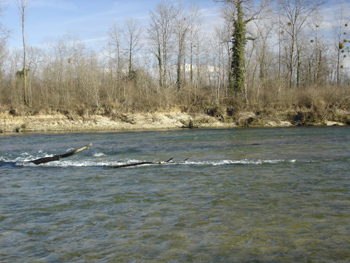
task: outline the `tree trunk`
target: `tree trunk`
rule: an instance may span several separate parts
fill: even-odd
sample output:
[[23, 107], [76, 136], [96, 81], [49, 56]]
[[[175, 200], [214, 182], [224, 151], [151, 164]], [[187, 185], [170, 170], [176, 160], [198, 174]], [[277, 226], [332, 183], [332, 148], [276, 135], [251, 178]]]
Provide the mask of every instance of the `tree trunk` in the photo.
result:
[[233, 91], [237, 93], [238, 92], [240, 93], [244, 91], [244, 87], [245, 61], [245, 52], [246, 38], [245, 34], [246, 30], [246, 23], [243, 19], [243, 15], [242, 2], [239, 0], [236, 6], [237, 12], [237, 18], [234, 23], [233, 43], [232, 52], [232, 59], [231, 66], [233, 77]]
[[25, 14], [26, 4], [24, 1], [22, 4], [22, 30], [23, 48], [23, 96], [24, 104], [27, 105], [28, 105], [28, 100], [27, 83], [27, 78], [26, 59], [26, 51], [25, 32]]
[[76, 154], [84, 150], [89, 149], [92, 145], [92, 143], [89, 144], [89, 145], [79, 148], [64, 154], [52, 156], [53, 157], [46, 157], [30, 161], [28, 162], [32, 163], [36, 164], [36, 165], [50, 162], [54, 161], [58, 161], [62, 159], [62, 158], [66, 158]]
[[300, 86], [300, 82], [301, 66], [300, 56], [300, 52], [298, 49], [297, 54], [297, 88], [301, 87]]
[[131, 167], [143, 165], [150, 164], [165, 164], [170, 163], [173, 159], [174, 158], [170, 158], [170, 159], [166, 161], [156, 162], [145, 161], [143, 162], [134, 163], [121, 165], [109, 166], [111, 168], [118, 168]]

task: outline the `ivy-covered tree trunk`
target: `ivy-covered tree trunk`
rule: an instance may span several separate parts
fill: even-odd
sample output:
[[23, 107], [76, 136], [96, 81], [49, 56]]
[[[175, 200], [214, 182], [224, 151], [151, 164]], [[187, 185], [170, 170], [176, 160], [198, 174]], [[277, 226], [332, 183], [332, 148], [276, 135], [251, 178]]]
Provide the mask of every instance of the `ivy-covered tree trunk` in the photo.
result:
[[23, 48], [23, 68], [21, 77], [23, 77], [23, 100], [24, 104], [28, 106], [29, 104], [28, 94], [27, 83], [27, 74], [29, 70], [29, 69], [26, 68], [26, 51], [25, 32], [25, 27], [26, 11], [27, 5], [28, 7], [29, 0], [17, 0], [17, 6], [19, 9], [21, 16], [22, 24], [22, 28]]
[[23, 46], [23, 92], [24, 98], [23, 96], [24, 104], [27, 105], [28, 105], [27, 79], [26, 59], [26, 46], [24, 29], [25, 23], [25, 7], [23, 8], [22, 21], [22, 28]]
[[231, 67], [233, 79], [232, 88], [235, 93], [243, 92], [245, 83], [244, 84], [245, 66], [245, 56], [246, 34], [246, 21], [243, 20], [243, 16], [242, 1], [238, 1], [236, 5], [237, 13], [237, 18], [234, 22], [234, 27], [232, 53], [232, 58]]

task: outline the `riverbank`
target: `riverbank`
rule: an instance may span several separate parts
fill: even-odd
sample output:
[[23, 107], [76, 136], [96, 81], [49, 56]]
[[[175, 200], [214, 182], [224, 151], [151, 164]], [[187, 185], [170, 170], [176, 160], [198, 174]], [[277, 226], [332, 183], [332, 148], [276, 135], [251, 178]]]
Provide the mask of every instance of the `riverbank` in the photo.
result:
[[188, 114], [179, 112], [158, 112], [154, 113], [136, 113], [120, 114], [118, 117], [98, 115], [81, 116], [75, 115], [66, 115], [61, 113], [49, 114], [42, 114], [31, 116], [14, 116], [8, 113], [3, 113], [0, 118], [0, 132], [4, 133], [23, 132], [41, 132], [74, 131], [107, 131], [130, 130], [142, 130], [171, 129], [193, 127], [203, 128], [204, 127], [236, 127], [235, 123], [222, 123], [213, 117], [202, 115], [192, 116]]
[[196, 113], [187, 113], [180, 110], [173, 109], [165, 112], [139, 113], [122, 113], [106, 115], [107, 114], [88, 114], [80, 115], [67, 112], [37, 112], [24, 115], [12, 110], [8, 111], [4, 111], [0, 113], [0, 133], [37, 132], [101, 131], [143, 130], [173, 129], [186, 128], [226, 128], [249, 127], [279, 127], [302, 126], [337, 126], [349, 125], [350, 116], [350, 112], [339, 112], [328, 120], [320, 120], [307, 111], [296, 111], [268, 113], [256, 112], [242, 112], [238, 113], [234, 116], [224, 116], [219, 114], [212, 116], [210, 114]]

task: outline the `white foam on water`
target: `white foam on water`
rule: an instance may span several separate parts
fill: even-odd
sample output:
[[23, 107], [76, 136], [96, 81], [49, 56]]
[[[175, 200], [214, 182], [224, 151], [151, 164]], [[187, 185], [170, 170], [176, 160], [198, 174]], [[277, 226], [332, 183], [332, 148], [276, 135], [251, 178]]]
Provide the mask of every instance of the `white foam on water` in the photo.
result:
[[95, 152], [94, 157], [98, 157], [96, 158], [107, 156], [103, 153], [96, 153]]
[[228, 165], [255, 165], [272, 164], [276, 164], [285, 162], [289, 163], [288, 162], [292, 163], [296, 161], [294, 160], [292, 160], [288, 161], [280, 159], [272, 160], [259, 160], [261, 159], [255, 160], [244, 159], [240, 160], [228, 160], [208, 161], [188, 161], [184, 162], [187, 164], [198, 165], [211, 165], [215, 166]]
[[125, 160], [121, 161], [101, 160], [97, 161], [92, 159], [89, 159], [85, 160], [66, 160], [54, 161], [47, 163], [36, 165], [32, 163], [28, 162], [16, 162], [16, 166], [23, 166], [38, 167], [42, 166], [43, 167], [107, 167], [117, 165], [122, 165], [134, 163], [143, 162], [140, 160], [136, 160], [132, 159], [124, 161]]
[[[43, 164], [37, 165], [30, 163], [30, 161], [41, 158], [46, 157], [50, 157], [54, 155], [50, 154], [45, 154], [31, 155], [28, 153], [24, 153], [18, 157], [14, 159], [8, 156], [0, 156], [0, 162], [5, 163], [15, 163], [15, 166], [46, 167], [104, 167], [122, 165], [143, 162], [149, 160], [138, 160], [134, 159], [118, 160], [112, 160], [111, 157], [107, 157], [104, 153], [96, 153], [91, 157], [70, 160], [68, 159], [63, 159], [59, 161], [55, 161]], [[215, 160], [193, 161], [189, 160], [183, 161], [177, 161], [169, 162], [169, 165], [173, 164], [180, 165], [210, 166], [238, 165], [257, 165], [272, 164], [289, 163], [291, 164], [299, 162], [305, 163], [306, 162], [315, 162], [312, 160], [299, 160], [293, 159], [289, 160], [279, 159], [270, 159], [264, 160], [258, 159], [254, 160], [248, 159], [242, 159], [238, 160]]]

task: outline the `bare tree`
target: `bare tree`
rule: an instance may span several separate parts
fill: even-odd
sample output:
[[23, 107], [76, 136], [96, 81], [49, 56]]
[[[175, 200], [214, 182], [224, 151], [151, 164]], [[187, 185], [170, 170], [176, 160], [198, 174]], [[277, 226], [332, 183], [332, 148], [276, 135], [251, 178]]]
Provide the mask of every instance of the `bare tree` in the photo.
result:
[[195, 1], [191, 0], [190, 5], [189, 18], [189, 51], [190, 55], [189, 59], [190, 67], [190, 79], [191, 91], [193, 86], [194, 78], [194, 69], [193, 71], [194, 58], [196, 51], [200, 48], [199, 46], [199, 42], [198, 40], [196, 44], [196, 41], [199, 37], [200, 30], [202, 22], [202, 19], [199, 8]]
[[177, 10], [170, 0], [164, 0], [156, 6], [156, 10], [150, 12], [150, 24], [148, 30], [148, 38], [150, 43], [150, 47], [157, 60], [159, 73], [159, 85], [162, 87], [166, 86], [167, 80], [168, 69], [170, 57], [170, 53], [173, 45], [172, 41], [172, 37], [174, 32], [174, 22], [177, 14]]
[[[7, 40], [9, 36], [10, 31], [4, 27], [0, 20], [0, 49], [6, 45], [7, 41]], [[2, 5], [2, 1], [0, 1], [0, 19], [1, 19], [5, 10], [3, 6]]]
[[[185, 54], [185, 45], [186, 39], [189, 29], [190, 26], [188, 22], [189, 18], [184, 9], [183, 3], [180, 0], [177, 15], [175, 21], [175, 25], [174, 27], [177, 45], [177, 81], [176, 79], [177, 86], [177, 90], [180, 91], [183, 81], [182, 70], [181, 67], [183, 58], [184, 60]], [[186, 65], [184, 65], [184, 71]]]
[[113, 59], [116, 65], [117, 69], [117, 79], [119, 79], [122, 68], [124, 62], [124, 58], [122, 52], [121, 30], [118, 25], [119, 24], [113, 24], [110, 28], [108, 33], [109, 37], [109, 43], [113, 50], [114, 55], [112, 59]]
[[109, 33], [108, 31], [109, 37], [109, 43], [113, 50], [113, 59], [117, 68], [117, 78], [119, 78], [120, 74], [125, 62], [125, 59], [123, 49], [124, 49], [122, 41], [122, 31], [118, 24], [113, 24], [110, 28]]
[[293, 86], [294, 75], [297, 71], [297, 75], [296, 77], [298, 86], [300, 67], [300, 47], [299, 42], [301, 38], [301, 35], [308, 22], [323, 3], [323, 0], [278, 0], [278, 4], [279, 12], [282, 18], [282, 27], [284, 32], [287, 39], [286, 44], [288, 45], [287, 56], [287, 65], [289, 72], [289, 87]]
[[[7, 41], [9, 36], [9, 32], [2, 24], [0, 20], [0, 95], [1, 93], [0, 100], [0, 104], [2, 99], [4, 103], [6, 97], [8, 102], [9, 98], [9, 92], [6, 92], [5, 79], [5, 72], [4, 74], [5, 68], [5, 64], [7, 57], [7, 49], [6, 51]], [[3, 6], [2, 8], [2, 3], [0, 0], [0, 18], [1, 20], [4, 10]]]
[[124, 23], [124, 27], [123, 28], [122, 33], [124, 37], [126, 52], [128, 55], [128, 72], [129, 78], [131, 78], [133, 74], [133, 62], [135, 54], [141, 49], [142, 29], [142, 27], [139, 21], [135, 19], [131, 18], [127, 18]]
[[326, 44], [323, 36], [321, 32], [323, 26], [322, 17], [318, 12], [313, 18], [309, 26], [311, 33], [311, 38], [309, 41], [310, 50], [308, 53], [308, 75], [307, 84], [320, 84], [325, 82], [327, 78], [327, 73], [329, 66], [326, 60], [326, 53], [328, 49], [328, 45]]
[[[219, 27], [216, 27], [215, 30], [217, 41], [218, 42], [213, 45], [218, 47], [214, 48], [213, 46], [213, 50], [215, 50], [215, 56], [219, 55], [218, 59], [220, 65], [221, 71], [221, 80], [222, 78], [221, 85], [224, 86], [230, 86], [232, 83], [231, 64], [232, 60], [231, 51], [231, 36], [232, 38], [231, 29], [231, 25], [225, 21], [225, 23]], [[217, 50], [221, 50], [221, 52], [219, 51]]]
[[269, 20], [263, 19], [264, 20], [255, 21], [254, 26], [254, 37], [255, 41], [252, 41], [248, 54], [250, 54], [247, 59], [248, 60], [247, 67], [250, 74], [247, 74], [247, 79], [252, 81], [250, 82], [251, 89], [255, 89], [256, 95], [253, 99], [258, 103], [260, 99], [260, 92], [270, 84], [272, 84], [268, 81], [273, 79], [274, 74], [272, 74], [272, 67], [274, 59], [273, 53], [272, 42], [274, 26], [273, 20]]
[[259, 62], [259, 77], [261, 82], [265, 81], [268, 74], [267, 73], [267, 68], [269, 64], [268, 59], [268, 55], [269, 47], [271, 47], [271, 43], [268, 41], [271, 39], [271, 35], [274, 28], [271, 20], [261, 23], [256, 23], [257, 33], [257, 48], [258, 50], [256, 56], [257, 54], [257, 59]]
[[[224, 24], [220, 27], [216, 26], [215, 31], [215, 38], [211, 41], [210, 51], [212, 54], [211, 61], [212, 67], [211, 82], [213, 87], [216, 87], [215, 92], [215, 99], [216, 99], [215, 103], [219, 106], [219, 101], [222, 96], [221, 91], [224, 86], [229, 82], [231, 74], [227, 73], [232, 71], [230, 69], [231, 64], [230, 41], [230, 34], [228, 29], [227, 24]], [[226, 96], [228, 94], [223, 94]]]
[[[115, 23], [110, 28], [108, 32], [109, 38], [109, 45], [111, 49], [111, 53], [110, 58], [112, 64], [110, 68], [110, 72], [112, 89], [113, 99], [115, 103], [118, 97], [121, 101], [122, 94], [122, 87], [119, 82], [120, 82], [122, 77], [122, 73], [126, 60], [124, 52], [125, 47], [123, 46], [122, 35], [122, 30], [119, 25]], [[114, 65], [116, 68], [116, 74], [115, 78], [116, 82], [115, 84], [113, 79], [114, 79], [113, 75]], [[123, 95], [125, 98], [125, 86], [123, 91]]]
[[341, 79], [341, 70], [342, 70], [344, 66], [343, 65], [344, 58], [346, 58], [346, 54], [344, 53], [348, 52], [349, 54], [349, 46], [350, 38], [349, 40], [350, 30], [350, 21], [345, 16], [345, 9], [343, 5], [340, 8], [339, 12], [336, 16], [336, 23], [333, 27], [334, 41], [334, 45], [336, 52], [337, 57], [336, 68], [336, 83], [340, 85]]
[[[2, 24], [0, 20], [0, 79], [1, 81], [2, 77], [3, 72], [2, 72], [5, 61], [6, 53], [5, 55], [6, 46], [9, 35], [9, 30], [7, 30]], [[4, 9], [1, 4], [3, 3], [0, 0], [0, 18], [2, 17], [4, 10]]]
[[43, 50], [37, 47], [29, 47], [27, 51], [27, 62], [28, 68], [32, 69], [28, 72], [27, 86], [28, 94], [29, 105], [38, 105], [42, 106], [41, 103], [41, 96], [40, 85], [38, 85], [40, 81], [40, 75], [42, 70], [45, 55], [47, 55], [43, 53]]

